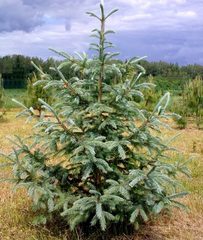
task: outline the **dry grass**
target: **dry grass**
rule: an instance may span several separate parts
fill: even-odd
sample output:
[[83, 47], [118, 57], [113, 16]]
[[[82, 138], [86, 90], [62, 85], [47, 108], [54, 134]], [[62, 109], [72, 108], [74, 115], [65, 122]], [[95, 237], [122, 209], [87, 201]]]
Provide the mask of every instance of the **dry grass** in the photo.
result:
[[[199, 240], [203, 239], [203, 131], [197, 130], [191, 125], [185, 130], [164, 131], [165, 137], [173, 136], [179, 132], [182, 132], [181, 136], [175, 140], [173, 144], [181, 150], [185, 157], [194, 156], [194, 160], [189, 164], [192, 172], [192, 179], [183, 178], [182, 181], [185, 186], [191, 193], [188, 197], [184, 198], [182, 201], [189, 206], [190, 210], [189, 212], [174, 210], [170, 216], [162, 216], [152, 222], [150, 222], [135, 235], [133, 236], [124, 236], [113, 238], [117, 240], [121, 239], [130, 240], [170, 240], [174, 239], [181, 240]], [[0, 240], [18, 240], [22, 239], [29, 240], [57, 240], [68, 239], [66, 234], [54, 236], [53, 231], [44, 227], [33, 227], [31, 223], [32, 223], [33, 214], [30, 208], [30, 202], [26, 194], [23, 190], [19, 190], [15, 194], [12, 190], [12, 185], [8, 183], [1, 183], [0, 188]], [[10, 152], [11, 146], [7, 138], [16, 134], [17, 135], [25, 136], [32, 131], [31, 129], [31, 125], [25, 123], [25, 119], [15, 119], [15, 111], [7, 112], [7, 121], [0, 123], [0, 150], [6, 152]], [[11, 177], [11, 171], [8, 169], [0, 172], [0, 178]]]

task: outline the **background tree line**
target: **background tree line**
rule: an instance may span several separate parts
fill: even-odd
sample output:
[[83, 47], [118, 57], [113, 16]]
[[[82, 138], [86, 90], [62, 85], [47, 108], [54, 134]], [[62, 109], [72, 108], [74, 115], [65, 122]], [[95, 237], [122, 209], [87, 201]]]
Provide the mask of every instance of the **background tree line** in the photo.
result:
[[28, 78], [32, 75], [33, 72], [35, 72], [35, 68], [32, 66], [31, 61], [35, 62], [37, 64], [47, 71], [48, 72], [50, 66], [56, 61], [51, 58], [45, 61], [43, 59], [36, 57], [31, 57], [19, 55], [11, 55], [13, 56], [8, 56], [0, 57], [0, 72], [4, 81], [4, 88], [8, 89], [15, 88], [24, 88], [27, 86], [27, 82]]
[[[141, 64], [145, 68], [146, 72], [145, 77], [153, 76], [154, 80], [158, 90], [164, 91], [169, 90], [176, 94], [180, 94], [184, 88], [184, 86], [189, 80], [193, 79], [197, 76], [203, 76], [203, 66], [195, 64], [194, 65], [180, 66], [178, 64], [168, 63], [162, 61], [158, 62], [150, 62], [142, 59]], [[31, 61], [35, 62], [39, 66], [46, 72], [52, 75], [54, 71], [50, 72], [49, 68], [55, 64], [57, 64], [61, 61], [57, 61], [52, 58], [46, 60], [36, 57], [31, 57], [19, 55], [8, 56], [0, 57], [0, 72], [4, 81], [4, 88], [25, 88], [27, 85], [27, 80], [36, 69], [31, 65]], [[73, 69], [70, 69], [68, 66], [64, 69], [66, 77], [71, 77]], [[115, 61], [121, 63], [122, 65], [122, 61]]]

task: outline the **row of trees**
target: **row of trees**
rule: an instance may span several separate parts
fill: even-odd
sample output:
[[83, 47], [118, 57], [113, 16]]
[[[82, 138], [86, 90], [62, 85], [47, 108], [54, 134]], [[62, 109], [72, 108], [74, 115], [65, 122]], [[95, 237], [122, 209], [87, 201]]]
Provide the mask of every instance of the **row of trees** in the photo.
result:
[[177, 77], [187, 77], [194, 78], [198, 75], [203, 75], [203, 67], [202, 65], [194, 64], [195, 65], [179, 66], [176, 62], [176, 64], [164, 62], [163, 61], [155, 62], [150, 62], [143, 60], [142, 62], [142, 66], [147, 70], [145, 71], [154, 76], [172, 77], [176, 76]]
[[49, 72], [49, 67], [54, 64], [52, 63], [55, 61], [51, 58], [45, 61], [41, 59], [36, 57], [32, 57], [32, 58], [20, 55], [15, 55], [11, 56], [7, 56], [0, 58], [0, 73], [1, 73], [4, 80], [4, 87], [7, 88], [25, 88], [27, 84], [27, 80], [30, 76], [35, 70], [35, 68], [31, 65], [31, 61], [33, 61], [37, 64], [41, 66], [45, 69], [45, 71]]
[[[194, 79], [198, 75], [203, 77], [203, 66], [199, 65], [180, 66], [177, 64], [168, 63], [160, 61], [161, 62], [149, 62], [145, 60], [142, 60], [141, 63], [146, 70], [147, 76], [152, 75], [154, 78], [155, 83], [160, 90], [169, 90], [176, 91], [180, 92], [185, 84], [189, 79]], [[0, 71], [4, 80], [4, 88], [22, 88], [26, 86], [28, 77], [30, 77], [30, 74], [36, 69], [29, 63], [32, 61], [43, 68], [46, 73], [52, 74], [49, 68], [54, 65], [54, 59], [50, 58], [45, 61], [42, 59], [36, 57], [32, 58], [24, 56], [18, 55], [11, 56], [0, 57]], [[70, 70], [67, 65], [64, 73], [67, 78], [71, 77], [72, 74]], [[115, 59], [113, 62], [124, 64], [126, 63], [119, 60], [115, 61]], [[82, 63], [85, 64], [85, 56]]]

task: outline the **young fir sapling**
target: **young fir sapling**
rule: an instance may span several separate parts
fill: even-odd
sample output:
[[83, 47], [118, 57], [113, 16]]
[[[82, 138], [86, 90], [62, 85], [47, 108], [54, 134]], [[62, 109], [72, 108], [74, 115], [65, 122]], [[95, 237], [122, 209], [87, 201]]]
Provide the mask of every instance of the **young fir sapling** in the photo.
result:
[[189, 113], [195, 116], [196, 123], [198, 128], [200, 128], [202, 123], [203, 123], [203, 79], [199, 76], [196, 77], [196, 78], [186, 84], [184, 88], [183, 95], [183, 100], [185, 104], [186, 110]]
[[45, 103], [51, 104], [53, 100], [51, 94], [52, 96], [51, 92], [44, 89], [43, 85], [34, 86], [34, 84], [39, 80], [37, 79], [42, 79], [42, 77], [40, 73], [38, 75], [40, 76], [37, 76], [34, 72], [31, 77], [27, 79], [27, 92], [26, 97], [24, 101], [25, 106], [28, 108], [32, 107], [33, 109], [38, 111], [39, 115], [38, 113], [39, 117], [41, 116], [42, 109], [43, 111], [42, 104], [37, 100], [40, 98], [47, 102]]
[[[8, 164], [13, 165], [14, 182], [17, 187], [26, 187], [36, 209], [45, 214], [37, 219], [44, 223], [53, 216], [59, 215], [68, 222], [71, 229], [82, 226], [100, 226], [103, 231], [113, 224], [131, 225], [137, 227], [151, 217], [172, 206], [179, 207], [184, 206], [174, 199], [183, 196], [186, 192], [179, 192], [180, 185], [176, 178], [179, 172], [190, 174], [183, 163], [177, 162], [173, 164], [167, 161], [166, 151], [172, 150], [157, 133], [161, 132], [161, 128], [167, 125], [161, 120], [171, 117], [166, 111], [170, 96], [167, 92], [159, 101], [152, 112], [143, 109], [134, 100], [137, 96], [144, 99], [142, 90], [151, 87], [150, 83], [138, 83], [145, 70], [139, 65], [140, 58], [135, 57], [129, 60], [136, 70], [132, 77], [118, 82], [105, 81], [110, 70], [121, 74], [117, 64], [112, 63], [112, 59], [119, 54], [106, 51], [112, 47], [112, 43], [107, 40], [107, 36], [114, 32], [105, 28], [106, 20], [118, 10], [114, 10], [105, 15], [104, 5], [100, 4], [100, 16], [88, 11], [88, 14], [100, 21], [100, 29], [92, 30], [92, 37], [100, 41], [91, 45], [91, 49], [95, 50], [97, 54], [94, 58], [87, 58], [85, 74], [79, 74], [67, 80], [63, 74], [63, 70], [67, 65], [75, 67], [80, 66], [80, 53], [75, 56], [53, 50], [66, 60], [58, 66], [53, 66], [52, 70], [59, 75], [59, 79], [52, 79], [52, 76], [41, 73], [44, 79], [38, 81], [35, 86], [43, 84], [45, 90], [54, 89], [54, 98], [59, 100], [52, 106], [40, 98], [39, 102], [43, 105], [44, 110], [51, 113], [52, 117], [48, 119], [44, 117], [38, 118], [35, 126], [37, 133], [31, 135], [32, 144], [27, 144], [26, 139], [16, 138], [14, 150], [7, 156]], [[22, 114], [31, 117], [35, 117], [33, 110], [21, 104], [24, 108]]]
[[5, 93], [4, 89], [3, 82], [2, 74], [0, 72], [0, 119], [2, 119], [5, 113], [5, 107], [4, 109], [5, 103]]

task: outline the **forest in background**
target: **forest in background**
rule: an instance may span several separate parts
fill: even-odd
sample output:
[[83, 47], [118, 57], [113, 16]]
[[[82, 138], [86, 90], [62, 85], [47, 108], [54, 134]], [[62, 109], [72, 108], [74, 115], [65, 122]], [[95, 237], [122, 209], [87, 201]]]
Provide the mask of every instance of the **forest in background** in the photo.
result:
[[[185, 66], [181, 66], [177, 64], [164, 62], [163, 61], [155, 62], [150, 62], [142, 59], [141, 64], [145, 69], [146, 71], [145, 79], [150, 75], [154, 77], [154, 82], [156, 85], [158, 90], [165, 91], [170, 91], [174, 94], [177, 95], [181, 93], [185, 84], [190, 80], [195, 78], [197, 76], [203, 76], [203, 66], [195, 64]], [[0, 72], [4, 81], [4, 88], [9, 89], [26, 88], [27, 83], [27, 79], [31, 76], [34, 71], [36, 71], [34, 67], [31, 63], [32, 60], [34, 62], [43, 69], [45, 73], [53, 74], [49, 68], [55, 64], [58, 64], [60, 61], [50, 58], [46, 60], [36, 57], [31, 57], [20, 55], [14, 55], [8, 56], [0, 57]], [[68, 77], [71, 75], [70, 70], [66, 69], [64, 74]], [[118, 63], [122, 63], [122, 60], [112, 60]]]

